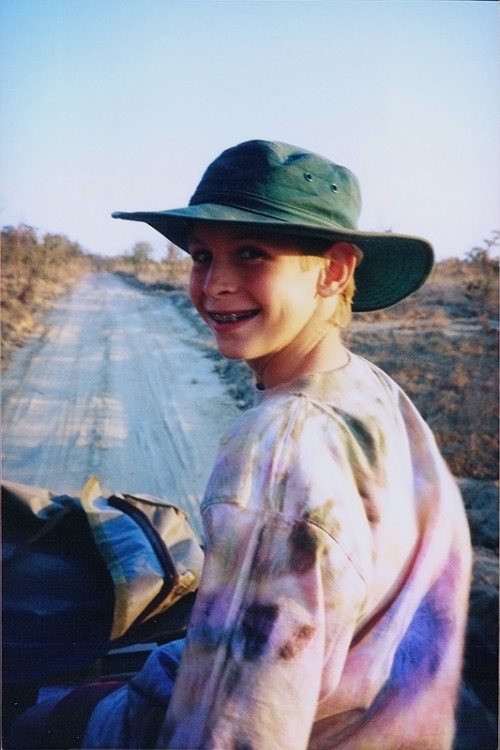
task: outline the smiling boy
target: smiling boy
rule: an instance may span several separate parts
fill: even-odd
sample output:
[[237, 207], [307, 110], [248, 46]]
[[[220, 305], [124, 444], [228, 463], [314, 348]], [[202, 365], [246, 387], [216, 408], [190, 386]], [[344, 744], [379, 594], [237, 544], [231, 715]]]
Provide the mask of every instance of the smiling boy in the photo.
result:
[[398, 385], [378, 368], [345, 348], [340, 335], [352, 312], [382, 309], [408, 296], [424, 282], [432, 268], [432, 247], [421, 238], [358, 231], [360, 196], [356, 177], [348, 170], [312, 153], [281, 142], [249, 141], [224, 152], [209, 166], [187, 208], [116, 215], [120, 218], [145, 221], [192, 255], [189, 295], [224, 356], [245, 360], [256, 375], [256, 406], [246, 411], [223, 439], [201, 506], [206, 555], [202, 579], [185, 641], [158, 648], [129, 686], [116, 691], [96, 706], [82, 746], [242, 750], [448, 750], [452, 745], [468, 599], [471, 555], [468, 530], [460, 495], [426, 424]]
[[192, 255], [193, 263], [188, 293], [224, 356], [245, 360], [255, 373], [257, 406], [247, 411], [223, 441], [201, 507], [206, 537], [206, 562], [180, 668], [158, 740], [159, 747], [280, 750], [391, 749], [439, 750], [452, 747], [470, 574], [470, 541], [461, 499], [431, 433], [405, 394], [386, 374], [344, 348], [340, 334], [352, 310], [377, 310], [396, 303], [423, 284], [432, 267], [432, 247], [420, 238], [365, 232], [356, 229], [361, 203], [358, 183], [351, 171], [310, 152], [282, 143], [252, 140], [225, 151], [208, 167], [187, 209], [117, 215], [122, 218], [145, 221]]

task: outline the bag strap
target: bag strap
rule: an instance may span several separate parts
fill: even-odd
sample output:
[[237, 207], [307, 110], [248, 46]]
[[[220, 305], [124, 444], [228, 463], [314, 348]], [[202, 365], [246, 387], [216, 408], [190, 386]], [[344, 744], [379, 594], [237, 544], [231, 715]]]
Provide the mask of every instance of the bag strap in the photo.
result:
[[168, 575], [164, 577], [161, 589], [144, 610], [140, 614], [130, 627], [132, 627], [139, 621], [146, 619], [148, 615], [158, 607], [172, 589], [178, 584], [179, 576], [174, 561], [167, 547], [158, 531], [151, 523], [146, 514], [134, 505], [128, 502], [126, 498], [113, 495], [107, 498], [109, 504], [132, 518], [147, 539], [159, 561], [160, 561]]

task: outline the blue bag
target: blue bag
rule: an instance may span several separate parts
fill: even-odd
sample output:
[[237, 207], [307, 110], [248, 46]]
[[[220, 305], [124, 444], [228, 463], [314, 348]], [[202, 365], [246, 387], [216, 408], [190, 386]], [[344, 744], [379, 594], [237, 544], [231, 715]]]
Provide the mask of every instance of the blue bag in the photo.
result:
[[3, 679], [5, 685], [45, 683], [55, 677], [87, 669], [113, 646], [148, 640], [165, 640], [186, 628], [190, 608], [175, 607], [193, 596], [198, 586], [203, 562], [202, 548], [183, 512], [163, 499], [147, 495], [114, 494], [103, 498], [97, 479], [91, 477], [79, 497], [56, 495], [47, 490], [6, 482], [2, 483], [3, 569]]

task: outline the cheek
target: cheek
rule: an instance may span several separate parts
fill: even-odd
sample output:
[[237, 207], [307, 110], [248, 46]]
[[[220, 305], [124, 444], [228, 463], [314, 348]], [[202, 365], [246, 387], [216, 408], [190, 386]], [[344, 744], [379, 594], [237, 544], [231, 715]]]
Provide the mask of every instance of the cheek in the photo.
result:
[[189, 297], [194, 306], [198, 309], [202, 292], [203, 282], [200, 276], [199, 272], [194, 272], [192, 271], [189, 279], [188, 290]]
[[305, 277], [295, 277], [280, 279], [278, 284], [274, 287], [273, 292], [270, 296], [276, 300], [280, 300], [282, 311], [288, 316], [293, 316], [298, 315], [299, 317], [311, 312], [315, 304], [316, 296], [316, 290], [315, 285], [310, 283]]
[[244, 282], [245, 290], [248, 295], [264, 304], [276, 299], [277, 293], [276, 285], [265, 275], [252, 274], [248, 274]]

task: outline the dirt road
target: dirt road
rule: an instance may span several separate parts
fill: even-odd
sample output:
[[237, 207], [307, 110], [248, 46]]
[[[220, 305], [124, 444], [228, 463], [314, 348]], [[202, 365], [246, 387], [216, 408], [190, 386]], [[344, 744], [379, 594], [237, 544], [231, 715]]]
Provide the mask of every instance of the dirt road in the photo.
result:
[[239, 413], [213, 369], [213, 362], [203, 354], [195, 327], [166, 296], [147, 295], [109, 274], [93, 274], [85, 277], [70, 294], [61, 299], [46, 319], [43, 336], [17, 352], [3, 378], [3, 477], [14, 481], [48, 487], [58, 492], [77, 493], [90, 475], [97, 474], [106, 491], [148, 492], [166, 497], [184, 509], [199, 532], [198, 504], [222, 433]]

